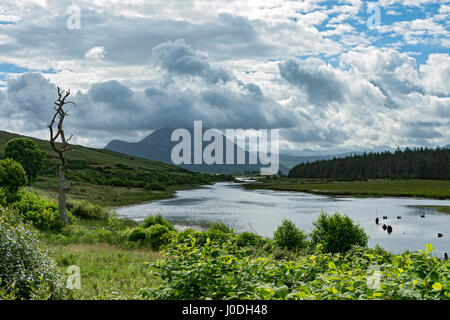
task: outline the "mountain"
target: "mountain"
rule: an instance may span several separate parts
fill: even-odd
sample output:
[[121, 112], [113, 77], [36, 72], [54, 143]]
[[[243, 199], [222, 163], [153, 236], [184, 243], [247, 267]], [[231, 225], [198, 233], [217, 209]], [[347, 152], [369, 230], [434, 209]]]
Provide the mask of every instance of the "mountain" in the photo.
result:
[[[171, 154], [173, 147], [179, 143], [178, 141], [171, 141], [171, 136], [174, 128], [165, 127], [157, 130], [138, 142], [127, 142], [119, 140], [114, 140], [107, 144], [105, 149], [119, 152], [162, 162], [169, 164], [173, 164]], [[245, 164], [213, 164], [209, 165], [204, 163], [200, 164], [193, 164], [193, 150], [194, 146], [192, 142], [191, 149], [191, 164], [181, 164], [180, 167], [193, 171], [199, 172], [218, 173], [237, 173], [260, 172], [261, 167], [268, 167], [268, 165], [254, 164], [249, 164], [249, 157], [250, 155], [248, 151], [244, 151], [245, 155]], [[280, 163], [279, 169], [283, 174], [287, 174], [290, 168]], [[238, 150], [243, 151], [234, 143], [234, 163], [237, 163], [237, 156]], [[203, 149], [212, 142], [202, 142], [202, 151]], [[229, 140], [225, 137], [223, 137], [223, 147]], [[188, 129], [193, 138], [193, 129]], [[224, 160], [226, 156], [226, 151], [224, 151]], [[208, 129], [203, 129], [203, 133], [207, 130]]]

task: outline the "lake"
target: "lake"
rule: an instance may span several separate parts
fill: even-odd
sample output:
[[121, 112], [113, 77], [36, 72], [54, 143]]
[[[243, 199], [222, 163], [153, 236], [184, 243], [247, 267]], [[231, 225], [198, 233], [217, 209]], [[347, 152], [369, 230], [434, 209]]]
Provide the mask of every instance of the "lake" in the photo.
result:
[[[330, 213], [339, 212], [347, 215], [363, 227], [370, 237], [369, 242], [369, 247], [380, 246], [394, 253], [400, 253], [406, 250], [425, 250], [426, 243], [430, 243], [435, 247], [434, 254], [438, 256], [443, 256], [444, 252], [450, 253], [450, 215], [441, 213], [431, 209], [416, 208], [415, 205], [445, 205], [450, 206], [450, 200], [440, 200], [409, 198], [359, 198], [323, 196], [304, 193], [264, 190], [245, 190], [240, 184], [230, 183], [218, 183], [198, 189], [178, 191], [176, 198], [123, 207], [116, 209], [118, 216], [140, 221], [149, 215], [160, 214], [180, 228], [186, 227], [203, 228], [210, 222], [221, 221], [233, 228], [238, 232], [251, 231], [267, 237], [272, 237], [274, 230], [280, 225], [283, 218], [290, 219], [300, 228], [307, 232], [311, 231], [312, 223], [322, 210]], [[390, 235], [380, 227], [384, 224], [392, 226], [393, 231]], [[374, 224], [377, 216], [380, 220], [380, 226]], [[438, 233], [444, 234], [443, 238], [438, 238]], [[388, 220], [383, 220], [382, 216], [388, 216]], [[419, 216], [425, 212], [425, 219]]]

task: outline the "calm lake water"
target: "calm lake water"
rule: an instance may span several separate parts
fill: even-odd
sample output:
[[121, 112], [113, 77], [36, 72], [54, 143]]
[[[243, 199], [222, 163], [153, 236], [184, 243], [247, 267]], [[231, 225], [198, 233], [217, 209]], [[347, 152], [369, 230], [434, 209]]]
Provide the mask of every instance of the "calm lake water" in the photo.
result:
[[[435, 200], [404, 198], [351, 198], [333, 197], [294, 192], [288, 192], [265, 190], [245, 190], [239, 184], [227, 183], [219, 183], [199, 189], [179, 191], [176, 198], [117, 208], [117, 213], [120, 217], [129, 218], [140, 221], [149, 215], [161, 214], [167, 219], [180, 227], [188, 227], [201, 228], [211, 222], [220, 220], [238, 232], [247, 231], [252, 231], [267, 237], [271, 237], [276, 228], [280, 225], [283, 218], [291, 219], [298, 227], [308, 232], [312, 229], [312, 221], [317, 218], [321, 210], [331, 213], [338, 212], [346, 214], [362, 226], [370, 236], [369, 247], [379, 245], [395, 253], [400, 253], [406, 250], [412, 250], [425, 249], [426, 243], [430, 243], [435, 247], [434, 254], [438, 256], [443, 256], [444, 252], [450, 253], [450, 215], [437, 212], [431, 209], [416, 208], [415, 205], [450, 205], [450, 200]], [[393, 231], [390, 235], [380, 227], [383, 223], [392, 226]], [[380, 226], [375, 225], [375, 219], [378, 215], [380, 219]], [[438, 238], [438, 233], [444, 234], [443, 238]], [[425, 219], [419, 216], [425, 211]], [[383, 220], [381, 216], [388, 216], [388, 220]], [[401, 215], [401, 219], [396, 218]]]

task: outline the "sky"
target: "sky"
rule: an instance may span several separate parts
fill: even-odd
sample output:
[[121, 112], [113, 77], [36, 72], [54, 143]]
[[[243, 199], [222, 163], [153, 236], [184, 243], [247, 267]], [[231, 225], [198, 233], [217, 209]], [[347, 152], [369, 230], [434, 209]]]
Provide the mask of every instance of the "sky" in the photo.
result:
[[198, 0], [72, 0], [0, 0], [0, 129], [45, 139], [49, 138], [48, 125], [52, 115], [57, 86], [71, 90], [71, 99], [78, 105], [70, 109], [70, 117], [65, 120], [66, 132], [74, 134], [73, 143], [102, 148], [112, 139], [137, 141], [156, 129], [167, 126], [179, 128], [192, 127], [194, 121], [201, 120], [205, 128], [280, 129], [282, 152], [296, 155], [329, 154], [360, 150], [377, 150], [389, 147], [423, 146], [432, 147], [450, 144], [450, 1], [422, 0], [348, 0], [326, 1], [315, 0], [293, 1], [272, 0], [222, 1]]

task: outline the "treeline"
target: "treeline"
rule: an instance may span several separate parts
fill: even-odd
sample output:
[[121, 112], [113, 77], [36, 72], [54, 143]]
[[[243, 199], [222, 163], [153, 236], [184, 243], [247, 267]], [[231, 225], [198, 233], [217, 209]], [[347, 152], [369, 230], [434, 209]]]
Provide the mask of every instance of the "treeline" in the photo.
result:
[[289, 173], [289, 177], [296, 178], [331, 178], [339, 180], [356, 180], [386, 178], [434, 179], [445, 180], [450, 179], [450, 149], [412, 149], [406, 148], [404, 151], [398, 150], [392, 153], [388, 151], [379, 153], [365, 153], [361, 155], [356, 155], [344, 158], [335, 158], [331, 160], [322, 160], [310, 163], [309, 162], [300, 164], [291, 169]]

